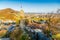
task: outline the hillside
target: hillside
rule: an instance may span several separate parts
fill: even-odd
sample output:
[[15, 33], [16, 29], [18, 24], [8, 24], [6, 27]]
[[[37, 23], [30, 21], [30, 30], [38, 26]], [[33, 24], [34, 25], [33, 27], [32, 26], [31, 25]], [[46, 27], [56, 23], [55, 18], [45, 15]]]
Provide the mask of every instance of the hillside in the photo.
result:
[[10, 8], [8, 8], [0, 10], [0, 19], [13, 19], [15, 15], [13, 15], [19, 12], [17, 11], [16, 11]]

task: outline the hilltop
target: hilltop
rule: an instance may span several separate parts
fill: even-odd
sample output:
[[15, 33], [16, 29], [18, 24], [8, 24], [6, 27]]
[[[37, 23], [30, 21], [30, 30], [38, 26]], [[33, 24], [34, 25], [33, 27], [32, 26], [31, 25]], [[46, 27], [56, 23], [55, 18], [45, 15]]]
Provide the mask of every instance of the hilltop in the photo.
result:
[[13, 19], [15, 15], [13, 15], [19, 12], [17, 11], [16, 11], [10, 8], [8, 8], [0, 10], [0, 19]]
[[0, 10], [0, 13], [18, 13], [18, 11], [16, 11], [10, 8], [8, 8]]

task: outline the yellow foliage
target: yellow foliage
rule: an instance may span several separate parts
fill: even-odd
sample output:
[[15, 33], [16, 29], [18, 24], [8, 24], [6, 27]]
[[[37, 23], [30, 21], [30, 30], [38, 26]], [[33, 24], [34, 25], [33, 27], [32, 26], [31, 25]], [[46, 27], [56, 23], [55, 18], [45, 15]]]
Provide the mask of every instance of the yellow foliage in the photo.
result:
[[7, 30], [1, 30], [0, 33], [0, 37], [4, 36], [6, 34]]
[[60, 38], [60, 34], [56, 34], [56, 38]]

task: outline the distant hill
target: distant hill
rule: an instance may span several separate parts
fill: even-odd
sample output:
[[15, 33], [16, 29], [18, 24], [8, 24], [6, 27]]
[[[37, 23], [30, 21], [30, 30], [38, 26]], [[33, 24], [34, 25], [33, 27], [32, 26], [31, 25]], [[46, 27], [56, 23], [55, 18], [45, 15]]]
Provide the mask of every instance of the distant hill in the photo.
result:
[[0, 19], [13, 19], [15, 15], [13, 15], [19, 12], [17, 11], [16, 11], [10, 8], [8, 8], [0, 10]]
[[18, 13], [18, 11], [16, 11], [10, 8], [8, 8], [0, 10], [0, 13]]

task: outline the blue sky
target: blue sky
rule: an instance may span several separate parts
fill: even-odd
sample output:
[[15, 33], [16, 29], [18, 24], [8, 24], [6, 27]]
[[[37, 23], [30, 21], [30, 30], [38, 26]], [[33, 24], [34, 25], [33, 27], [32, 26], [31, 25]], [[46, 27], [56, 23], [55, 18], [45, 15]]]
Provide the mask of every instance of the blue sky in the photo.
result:
[[21, 10], [21, 3], [22, 5], [22, 9], [26, 12], [40, 12], [38, 13], [42, 12], [46, 12], [45, 13], [49, 12], [53, 12], [51, 11], [56, 12], [58, 8], [59, 10], [60, 8], [60, 0], [0, 0], [0, 9], [11, 8], [17, 10]]

